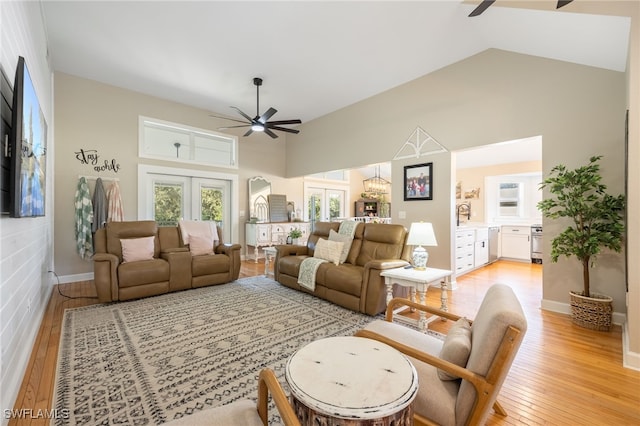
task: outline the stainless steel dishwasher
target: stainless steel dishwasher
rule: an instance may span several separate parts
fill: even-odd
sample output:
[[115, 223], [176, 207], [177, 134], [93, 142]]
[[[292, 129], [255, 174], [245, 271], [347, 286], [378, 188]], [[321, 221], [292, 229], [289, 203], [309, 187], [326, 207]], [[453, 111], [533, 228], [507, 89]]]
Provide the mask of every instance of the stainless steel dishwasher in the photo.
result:
[[542, 264], [542, 253], [543, 233], [543, 229], [542, 224], [534, 224], [531, 228], [531, 259], [532, 263]]
[[498, 250], [500, 227], [498, 226], [492, 226], [488, 228], [488, 233], [489, 257], [488, 264], [492, 263], [498, 260]]

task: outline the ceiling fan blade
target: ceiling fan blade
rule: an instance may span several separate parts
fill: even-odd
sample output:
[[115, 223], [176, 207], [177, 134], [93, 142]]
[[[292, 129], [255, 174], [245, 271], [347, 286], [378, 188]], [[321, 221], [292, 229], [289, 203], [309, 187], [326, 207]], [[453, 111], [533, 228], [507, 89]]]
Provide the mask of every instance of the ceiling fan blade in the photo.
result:
[[469, 17], [473, 17], [477, 16], [481, 14], [490, 6], [496, 1], [494, 0], [482, 0], [482, 2], [473, 10], [469, 16]]
[[557, 4], [557, 8], [555, 9], [558, 9], [564, 6], [565, 6], [573, 1], [574, 0], [558, 0]]
[[243, 136], [246, 137], [252, 134], [253, 132], [254, 131], [250, 128]]
[[250, 123], [253, 122], [253, 119], [238, 108], [233, 106], [230, 107], [233, 108], [237, 110], [243, 117], [247, 119]]
[[229, 126], [223, 127], [219, 127], [216, 129], [220, 130], [223, 130], [236, 128], [249, 127], [252, 125], [250, 124], [245, 124], [243, 125]]
[[271, 116], [273, 116], [277, 111], [277, 110], [271, 107], [263, 114], [258, 119], [259, 122], [263, 124], [265, 124]]
[[296, 124], [300, 124], [302, 123], [301, 120], [297, 119], [292, 119], [294, 120], [285, 120], [275, 121], [271, 121], [265, 124], [272, 125], [281, 125]]
[[245, 121], [240, 120], [232, 118], [220, 116], [210, 114], [209, 116], [215, 118], [229, 120], [242, 123], [245, 123]]
[[300, 132], [300, 131], [296, 129], [292, 129], [276, 126], [268, 126], [269, 129], [271, 129], [286, 132], [297, 134]]
[[269, 129], [270, 128], [265, 127], [264, 130], [264, 132], [272, 138], [278, 138], [277, 134], [276, 134]]

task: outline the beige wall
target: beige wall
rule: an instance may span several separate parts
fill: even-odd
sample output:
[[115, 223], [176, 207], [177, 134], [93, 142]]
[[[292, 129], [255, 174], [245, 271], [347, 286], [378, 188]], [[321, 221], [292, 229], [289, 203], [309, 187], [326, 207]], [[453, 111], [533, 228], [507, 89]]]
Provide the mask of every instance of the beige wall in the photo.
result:
[[[287, 156], [287, 173], [292, 176], [318, 171], [324, 168], [349, 167], [359, 164], [390, 160], [418, 125], [450, 151], [539, 135], [543, 138], [543, 173], [547, 174], [556, 163], [563, 162], [570, 168], [584, 163], [593, 154], [605, 154], [602, 164], [606, 183], [613, 192], [623, 192], [623, 133], [625, 102], [625, 75], [621, 73], [492, 49], [301, 126], [301, 133], [292, 137]], [[452, 236], [452, 229], [454, 197], [450, 155], [448, 153], [392, 162], [393, 182], [401, 182], [403, 166], [428, 161], [434, 162], [434, 200], [405, 202], [393, 196], [393, 221], [409, 225], [411, 221], [428, 219], [436, 224], [439, 244], [443, 233]], [[593, 275], [594, 290], [613, 296], [615, 312], [625, 312], [624, 269], [622, 255], [607, 255], [602, 257]], [[545, 263], [543, 298], [568, 304], [568, 290], [580, 287], [579, 263], [561, 260], [558, 264]], [[433, 266], [451, 268], [450, 245], [443, 243], [431, 251]], [[545, 223], [547, 233], [559, 232], [563, 223]], [[406, 219], [397, 216], [404, 210]], [[329, 154], [340, 151], [338, 158]], [[313, 163], [303, 160], [314, 157]], [[373, 140], [377, 149], [371, 149]]]
[[[285, 194], [299, 206], [302, 202], [302, 179], [285, 179], [286, 136], [273, 140], [267, 136], [254, 134], [249, 138], [239, 137], [239, 169], [231, 169], [197, 166], [138, 158], [138, 119], [140, 115], [215, 131], [223, 122], [209, 117], [209, 112], [62, 73], [55, 73], [55, 136], [60, 142], [55, 151], [55, 263], [56, 272], [63, 277], [89, 273], [93, 271], [92, 263], [81, 259], [76, 252], [73, 225], [75, 191], [79, 175], [119, 177], [126, 221], [138, 219], [137, 204], [137, 164], [148, 164], [169, 167], [199, 169], [238, 176], [239, 212], [246, 215], [234, 217], [232, 226], [236, 228], [237, 242], [244, 244], [244, 223], [248, 217], [247, 182], [250, 177], [260, 175], [272, 181], [273, 193]], [[99, 151], [100, 163], [114, 159], [120, 166], [119, 172], [107, 171], [96, 172], [91, 165], [83, 164], [75, 158], [79, 149]]]

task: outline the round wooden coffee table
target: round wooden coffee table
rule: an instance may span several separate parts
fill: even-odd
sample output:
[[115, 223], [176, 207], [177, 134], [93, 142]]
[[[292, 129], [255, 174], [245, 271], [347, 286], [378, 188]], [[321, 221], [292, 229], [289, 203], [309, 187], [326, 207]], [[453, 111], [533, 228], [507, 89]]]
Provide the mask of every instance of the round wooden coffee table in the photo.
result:
[[375, 340], [357, 337], [346, 336], [326, 338], [314, 341], [300, 349], [289, 358], [286, 367], [286, 380], [291, 390], [292, 404], [298, 418], [303, 425], [413, 425], [412, 402], [416, 395], [418, 387], [418, 382], [416, 370], [407, 357], [391, 347]]

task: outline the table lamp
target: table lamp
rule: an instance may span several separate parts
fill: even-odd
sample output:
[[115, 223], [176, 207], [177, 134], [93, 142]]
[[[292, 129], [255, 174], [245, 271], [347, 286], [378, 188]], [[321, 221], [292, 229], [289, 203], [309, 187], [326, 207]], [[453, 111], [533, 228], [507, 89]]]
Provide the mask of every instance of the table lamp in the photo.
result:
[[412, 223], [410, 229], [406, 244], [415, 246], [412, 256], [413, 265], [416, 270], [425, 270], [428, 258], [428, 254], [426, 250], [423, 246], [437, 246], [437, 243], [432, 224], [430, 223], [420, 222], [418, 223]]

